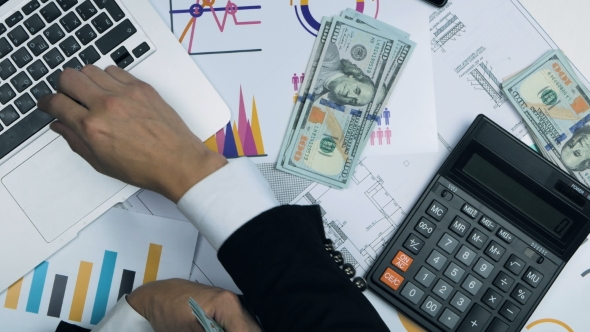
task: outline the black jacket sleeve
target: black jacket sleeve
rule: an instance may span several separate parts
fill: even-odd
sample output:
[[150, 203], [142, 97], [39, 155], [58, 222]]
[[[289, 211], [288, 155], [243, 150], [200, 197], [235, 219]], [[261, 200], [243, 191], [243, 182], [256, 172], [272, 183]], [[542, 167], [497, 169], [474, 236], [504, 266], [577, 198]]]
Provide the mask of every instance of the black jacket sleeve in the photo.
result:
[[267, 332], [278, 331], [389, 331], [371, 304], [361, 292], [335, 263], [324, 248], [323, 242], [325, 237], [319, 206], [281, 206], [265, 212], [245, 224], [227, 239], [218, 252], [219, 259], [241, 290]]

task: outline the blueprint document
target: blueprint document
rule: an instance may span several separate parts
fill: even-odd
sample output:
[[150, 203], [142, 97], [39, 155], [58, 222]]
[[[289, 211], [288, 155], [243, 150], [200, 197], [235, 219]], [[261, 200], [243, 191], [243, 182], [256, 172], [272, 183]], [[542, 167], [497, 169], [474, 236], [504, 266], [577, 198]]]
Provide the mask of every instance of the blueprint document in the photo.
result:
[[500, 86], [504, 78], [532, 64], [546, 52], [556, 46], [547, 35], [526, 12], [517, 0], [481, 0], [477, 1], [461, 0], [450, 0], [445, 7], [432, 12], [429, 17], [431, 36], [431, 47], [435, 76], [435, 88], [439, 139], [450, 152], [476, 116], [481, 113], [487, 116], [517, 137], [522, 138], [528, 134], [522, 119], [500, 90]]

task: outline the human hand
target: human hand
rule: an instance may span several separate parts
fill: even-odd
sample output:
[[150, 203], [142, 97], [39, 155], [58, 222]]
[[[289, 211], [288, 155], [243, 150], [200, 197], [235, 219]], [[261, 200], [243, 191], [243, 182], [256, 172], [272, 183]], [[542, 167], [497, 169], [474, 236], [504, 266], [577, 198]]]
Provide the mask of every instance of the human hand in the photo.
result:
[[130, 184], [158, 192], [176, 202], [195, 184], [227, 163], [224, 157], [207, 149], [200, 139], [193, 134], [180, 117], [160, 96], [151, 86], [118, 67], [111, 66], [104, 71], [93, 65], [87, 65], [79, 71], [67, 67], [61, 74], [57, 93], [40, 98], [38, 108], [58, 119], [49, 126], [54, 131], [63, 136], [73, 151], [77, 153], [93, 166], [97, 171]]
[[171, 279], [169, 280], [150, 282], [138, 288], [127, 296], [127, 301], [132, 308], [149, 321], [155, 331], [204, 331], [193, 314], [188, 302], [191, 296], [206, 313], [228, 332], [238, 331], [261, 332], [260, 328], [253, 318], [242, 307], [236, 295], [229, 291], [181, 279]]

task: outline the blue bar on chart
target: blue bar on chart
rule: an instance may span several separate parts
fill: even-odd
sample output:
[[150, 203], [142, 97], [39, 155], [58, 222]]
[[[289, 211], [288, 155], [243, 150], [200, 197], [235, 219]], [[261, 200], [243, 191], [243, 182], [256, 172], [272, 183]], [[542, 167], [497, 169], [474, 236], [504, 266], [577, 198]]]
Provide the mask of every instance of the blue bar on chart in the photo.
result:
[[95, 325], [99, 323], [105, 315], [114, 272], [117, 256], [116, 252], [105, 250], [103, 261], [102, 265], [93, 309], [90, 323]]
[[61, 312], [64, 299], [64, 296], [67, 284], [68, 277], [63, 275], [56, 274], [54, 279], [53, 288], [51, 293], [47, 315], [48, 316], [59, 318], [61, 316]]
[[27, 312], [38, 313], [40, 305], [47, 274], [48, 266], [49, 264], [46, 260], [34, 268], [33, 277], [29, 294], [26, 309]]

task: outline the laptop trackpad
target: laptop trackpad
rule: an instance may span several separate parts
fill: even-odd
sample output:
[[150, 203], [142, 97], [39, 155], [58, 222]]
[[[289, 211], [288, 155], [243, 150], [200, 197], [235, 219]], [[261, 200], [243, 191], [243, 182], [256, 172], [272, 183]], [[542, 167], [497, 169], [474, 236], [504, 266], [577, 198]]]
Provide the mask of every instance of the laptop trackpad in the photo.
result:
[[125, 187], [125, 183], [103, 175], [97, 172], [83, 159], [71, 151], [67, 143], [63, 138], [59, 137], [4, 177], [1, 181], [46, 241], [51, 242], [73, 225]]

